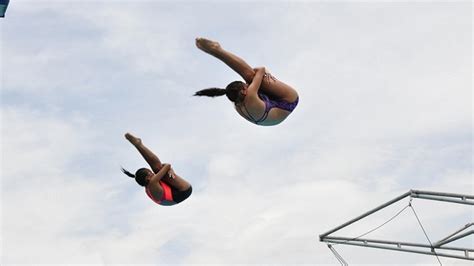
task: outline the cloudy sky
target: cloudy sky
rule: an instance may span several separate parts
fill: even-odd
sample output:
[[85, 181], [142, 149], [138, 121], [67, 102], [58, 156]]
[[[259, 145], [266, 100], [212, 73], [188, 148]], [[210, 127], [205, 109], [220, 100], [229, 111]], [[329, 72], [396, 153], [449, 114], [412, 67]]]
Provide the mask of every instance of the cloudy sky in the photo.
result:
[[[1, 226], [0, 261], [2, 265], [31, 264], [88, 264], [103, 265], [126, 264], [217, 264], [338, 265], [337, 261], [325, 244], [318, 242], [319, 235], [360, 214], [411, 189], [474, 194], [473, 168], [472, 69], [472, 6], [470, 2], [412, 2], [222, 1], [62, 1], [16, 0], [10, 3], [6, 18], [0, 20], [1, 40]], [[300, 105], [281, 125], [270, 127], [256, 126], [239, 117], [226, 98], [196, 98], [191, 95], [201, 88], [224, 85], [241, 78], [222, 63], [197, 49], [193, 41], [197, 35], [218, 40], [223, 47], [243, 57], [253, 66], [265, 66], [278, 78], [294, 86], [300, 94]], [[162, 207], [153, 203], [133, 180], [120, 173], [120, 164], [132, 171], [147, 164], [122, 136], [127, 131], [134, 133], [164, 161], [172, 164], [176, 172], [192, 183], [195, 192], [188, 200], [174, 207]], [[472, 208], [449, 203], [414, 200], [413, 204], [431, 240], [436, 241], [474, 220]], [[338, 245], [336, 249], [350, 265], [378, 264], [437, 265], [436, 257]], [[403, 241], [428, 243], [412, 213], [406, 210], [398, 218], [367, 237]], [[407, 204], [406, 200], [339, 232], [346, 236], [357, 236], [384, 222]], [[466, 261], [441, 258], [442, 265], [467, 265]], [[472, 248], [473, 237], [452, 244]]]

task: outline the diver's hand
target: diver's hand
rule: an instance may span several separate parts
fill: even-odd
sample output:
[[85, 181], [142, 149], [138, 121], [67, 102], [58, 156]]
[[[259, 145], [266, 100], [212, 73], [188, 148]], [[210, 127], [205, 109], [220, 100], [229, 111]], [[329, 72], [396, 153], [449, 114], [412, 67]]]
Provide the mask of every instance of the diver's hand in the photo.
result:
[[175, 179], [176, 175], [173, 169], [174, 168], [170, 168], [170, 170], [168, 172], [170, 178]]

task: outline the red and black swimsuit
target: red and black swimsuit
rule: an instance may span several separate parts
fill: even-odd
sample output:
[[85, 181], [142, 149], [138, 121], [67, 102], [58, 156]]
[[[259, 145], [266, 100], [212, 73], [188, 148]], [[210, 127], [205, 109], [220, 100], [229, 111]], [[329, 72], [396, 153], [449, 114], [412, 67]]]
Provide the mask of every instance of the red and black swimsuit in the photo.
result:
[[160, 180], [159, 183], [163, 190], [163, 192], [162, 196], [159, 200], [153, 197], [151, 192], [147, 186], [145, 190], [146, 194], [156, 203], [160, 205], [167, 206], [169, 206], [177, 204], [183, 201], [191, 195], [192, 191], [192, 187], [190, 186], [187, 190], [183, 191], [179, 191], [174, 188], [170, 186], [166, 183]]

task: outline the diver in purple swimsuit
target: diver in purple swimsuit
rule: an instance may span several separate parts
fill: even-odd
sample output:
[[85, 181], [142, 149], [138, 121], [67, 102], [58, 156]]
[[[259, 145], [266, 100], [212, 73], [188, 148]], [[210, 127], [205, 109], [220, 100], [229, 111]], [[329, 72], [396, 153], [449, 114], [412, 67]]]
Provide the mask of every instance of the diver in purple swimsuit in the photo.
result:
[[264, 67], [254, 68], [250, 67], [243, 59], [223, 49], [218, 42], [213, 41], [203, 38], [196, 38], [196, 46], [203, 51], [221, 60], [240, 75], [246, 82], [236, 81], [230, 83], [225, 89], [217, 88], [212, 88], [201, 90], [195, 93], [195, 96], [206, 96], [213, 97], [225, 95], [233, 102], [236, 110], [239, 114], [247, 120], [255, 124], [266, 126], [276, 125], [285, 120], [298, 104], [299, 97], [295, 89], [288, 85], [278, 80], [266, 71]]

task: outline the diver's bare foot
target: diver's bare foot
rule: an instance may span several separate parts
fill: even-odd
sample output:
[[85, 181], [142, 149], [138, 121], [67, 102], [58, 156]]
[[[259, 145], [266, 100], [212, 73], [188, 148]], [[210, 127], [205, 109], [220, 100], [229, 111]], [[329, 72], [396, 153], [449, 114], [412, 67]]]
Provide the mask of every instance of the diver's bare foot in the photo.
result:
[[138, 138], [131, 134], [127, 132], [125, 135], [125, 138], [131, 143], [134, 145], [138, 145], [142, 142], [140, 138]]
[[208, 39], [198, 37], [197, 39], [196, 37], [196, 46], [203, 51], [207, 53], [212, 54], [220, 49], [221, 49], [221, 47], [219, 43]]

